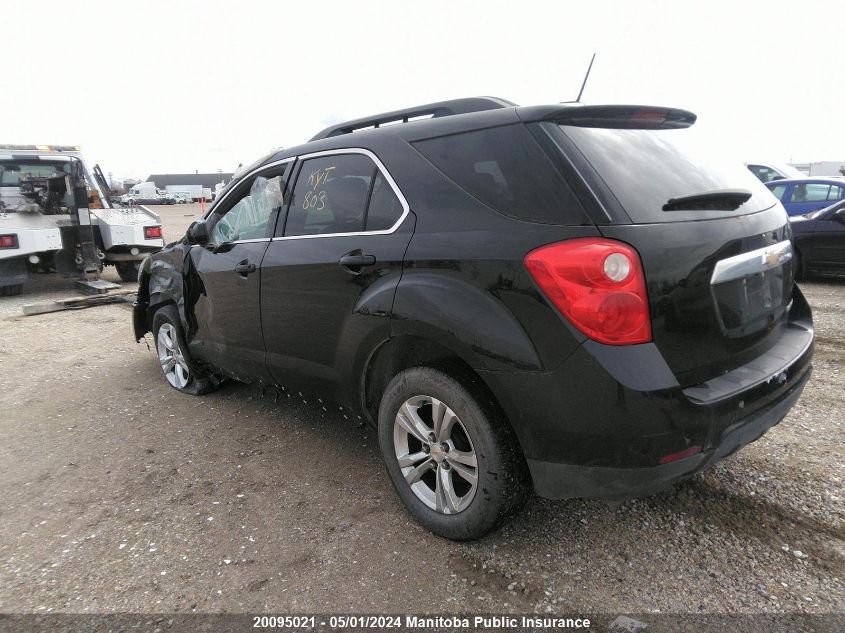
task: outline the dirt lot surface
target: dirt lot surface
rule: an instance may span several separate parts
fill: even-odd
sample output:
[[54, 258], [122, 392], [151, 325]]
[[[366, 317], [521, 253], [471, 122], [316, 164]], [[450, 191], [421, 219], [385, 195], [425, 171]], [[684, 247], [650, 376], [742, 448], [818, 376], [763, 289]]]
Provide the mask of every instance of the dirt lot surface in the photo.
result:
[[[818, 336], [813, 377], [796, 409], [766, 436], [708, 472], [651, 498], [619, 503], [532, 500], [508, 525], [477, 543], [455, 544], [433, 536], [408, 519], [383, 470], [374, 433], [311, 395], [272, 402], [254, 387], [234, 384], [200, 398], [181, 395], [166, 385], [153, 352], [132, 340], [129, 306], [117, 305], [31, 317], [20, 317], [21, 304], [74, 295], [71, 281], [52, 277], [35, 279], [20, 297], [0, 299], [0, 376], [0, 497], [0, 612], [304, 612], [600, 612], [841, 612], [845, 609], [845, 448], [845, 281], [817, 280], [801, 285], [814, 309]], [[198, 212], [193, 206], [163, 208], [168, 237], [175, 237]]]

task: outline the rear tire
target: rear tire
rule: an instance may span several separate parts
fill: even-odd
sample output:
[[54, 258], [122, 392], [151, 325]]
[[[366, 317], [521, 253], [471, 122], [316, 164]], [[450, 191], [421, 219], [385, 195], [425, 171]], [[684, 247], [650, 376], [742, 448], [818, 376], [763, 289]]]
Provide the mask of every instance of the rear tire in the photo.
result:
[[0, 287], [0, 296], [17, 296], [22, 294], [23, 288], [23, 284], [14, 284]]
[[221, 382], [217, 378], [201, 370], [190, 357], [183, 333], [179, 316], [175, 307], [170, 304], [159, 309], [153, 317], [152, 329], [157, 351], [164, 376], [170, 386], [178, 391], [192, 395], [203, 395], [215, 390]]
[[115, 267], [121, 280], [125, 282], [137, 282], [138, 280], [139, 271], [143, 262], [140, 260], [134, 260], [132, 261], [119, 261], [115, 262]]
[[478, 539], [497, 527], [506, 517], [522, 506], [530, 492], [527, 467], [512, 431], [499, 417], [494, 407], [446, 373], [430, 367], [417, 367], [400, 372], [387, 386], [379, 408], [378, 432], [381, 451], [391, 482], [411, 515], [426, 528], [443, 537], [458, 541]]

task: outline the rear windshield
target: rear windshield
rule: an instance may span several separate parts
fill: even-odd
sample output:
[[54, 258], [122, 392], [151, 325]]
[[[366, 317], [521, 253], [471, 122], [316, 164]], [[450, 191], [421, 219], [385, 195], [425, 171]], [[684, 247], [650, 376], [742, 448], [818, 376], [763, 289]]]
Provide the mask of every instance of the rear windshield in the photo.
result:
[[[690, 220], [698, 216], [713, 217], [742, 215], [763, 210], [776, 204], [776, 200], [761, 182], [741, 163], [711, 157], [689, 139], [690, 130], [663, 130], [659, 131], [587, 128], [568, 126], [559, 126], [576, 145], [619, 201], [633, 222], [642, 223]], [[663, 206], [671, 199], [725, 189], [745, 189], [752, 192], [752, 197], [738, 208], [730, 211], [663, 211]]]
[[500, 213], [524, 221], [549, 224], [584, 224], [590, 222], [581, 205], [546, 154], [522, 123], [461, 133], [414, 142], [414, 147], [452, 181], [479, 200]]

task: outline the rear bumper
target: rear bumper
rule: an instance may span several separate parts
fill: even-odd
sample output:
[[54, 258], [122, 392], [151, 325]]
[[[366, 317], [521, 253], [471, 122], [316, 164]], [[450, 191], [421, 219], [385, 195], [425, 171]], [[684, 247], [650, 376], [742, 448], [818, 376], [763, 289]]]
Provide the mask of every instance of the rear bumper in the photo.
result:
[[[557, 369], [547, 372], [511, 372], [479, 371], [499, 402], [518, 437], [539, 494], [551, 498], [584, 497], [623, 498], [651, 493], [710, 465], [758, 437], [784, 417], [800, 395], [810, 375], [814, 339], [810, 308], [798, 290], [778, 341], [751, 362], [701, 384], [684, 388], [679, 384], [654, 344], [612, 347], [585, 342]], [[702, 447], [699, 454], [661, 466], [661, 459], [693, 447]]]
[[619, 468], [564, 464], [531, 459], [527, 460], [537, 494], [543, 497], [553, 499], [584, 497], [614, 499], [622, 499], [649, 495], [705, 469], [759, 438], [784, 418], [800, 396], [811, 374], [809, 367], [797, 383], [776, 402], [724, 429], [716, 446], [709, 450], [685, 459], [663, 465], [641, 468]]

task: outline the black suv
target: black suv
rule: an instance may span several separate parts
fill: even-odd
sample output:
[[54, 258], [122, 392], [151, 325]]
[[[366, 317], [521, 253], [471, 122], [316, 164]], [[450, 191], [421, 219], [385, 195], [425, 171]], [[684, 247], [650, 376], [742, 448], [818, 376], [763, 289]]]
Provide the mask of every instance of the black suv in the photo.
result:
[[559, 105], [523, 107], [495, 98], [470, 98], [432, 104], [344, 123], [321, 132], [306, 144], [274, 153], [244, 170], [182, 239], [145, 261], [134, 316], [137, 339], [152, 330], [165, 377], [179, 391], [203, 395], [227, 377], [271, 387], [315, 391], [356, 409], [376, 427], [387, 471], [401, 499], [416, 519], [439, 535], [462, 540], [482, 536], [522, 503], [531, 488], [546, 498], [589, 497], [621, 498], [650, 493], [703, 469], [762, 435], [788, 413], [810, 377], [813, 335], [810, 307], [794, 283], [790, 227], [783, 206], [740, 164], [711, 166], [681, 147], [695, 116], [688, 111], [656, 107]]

